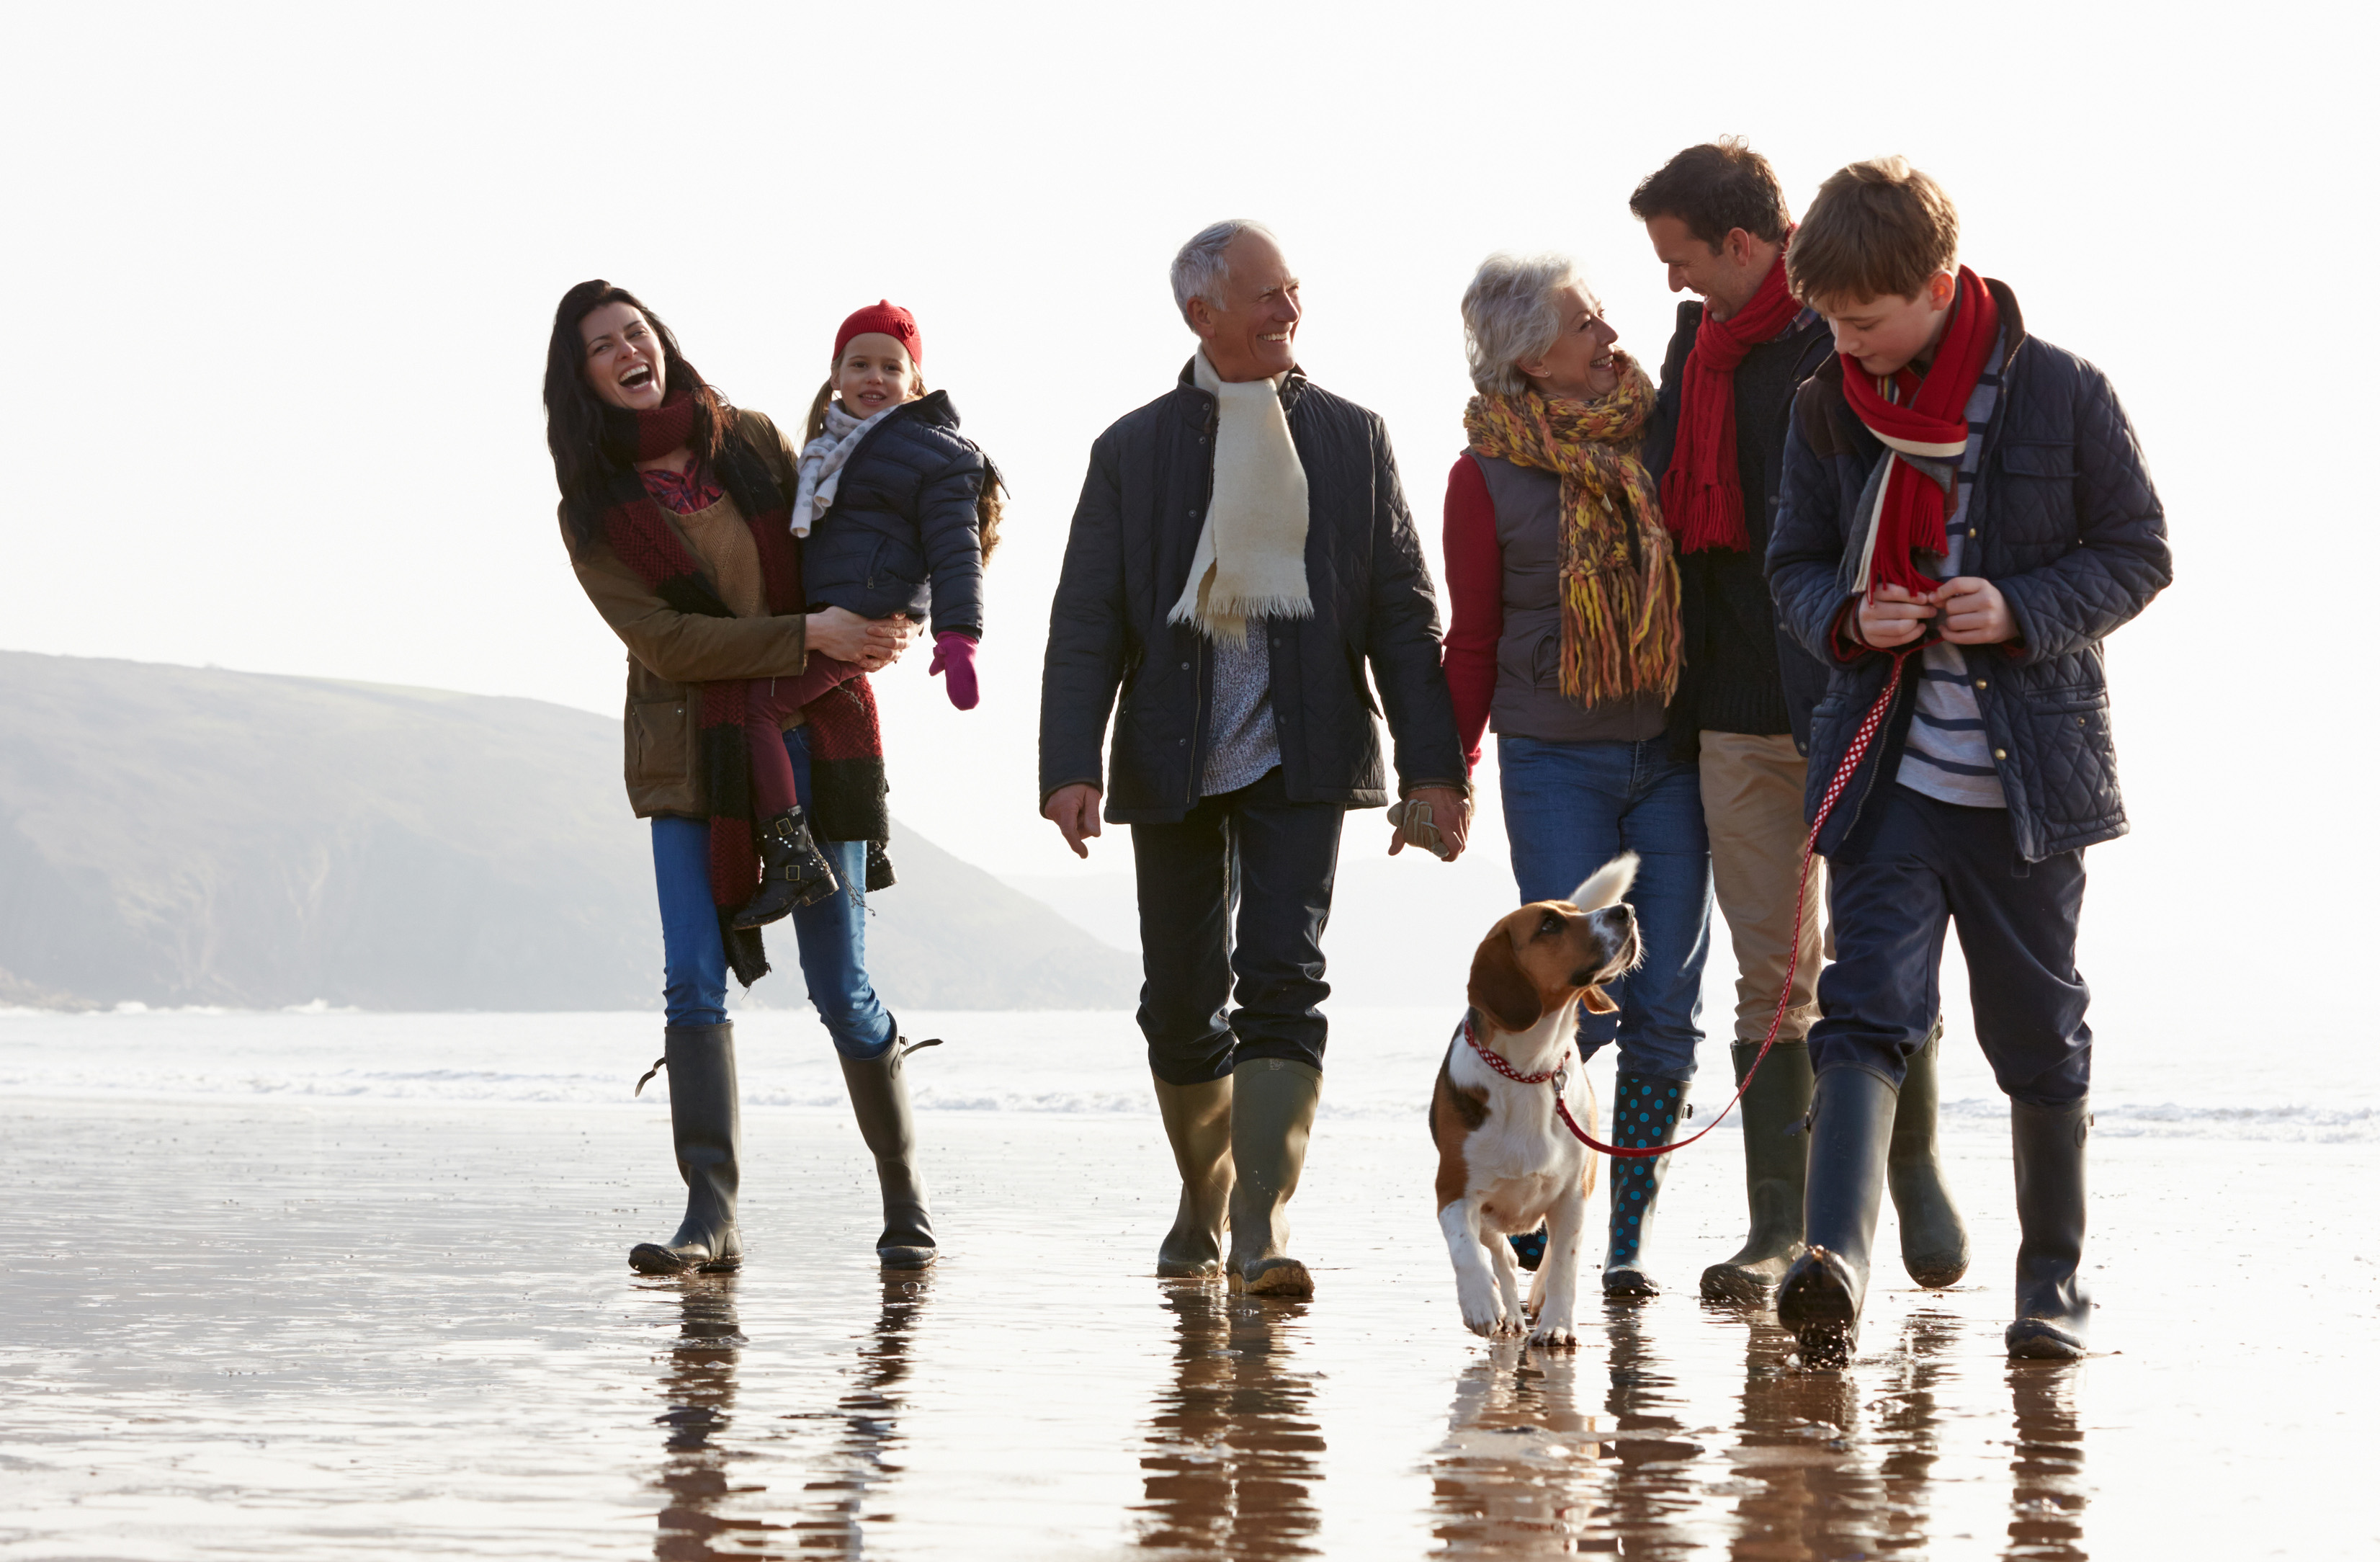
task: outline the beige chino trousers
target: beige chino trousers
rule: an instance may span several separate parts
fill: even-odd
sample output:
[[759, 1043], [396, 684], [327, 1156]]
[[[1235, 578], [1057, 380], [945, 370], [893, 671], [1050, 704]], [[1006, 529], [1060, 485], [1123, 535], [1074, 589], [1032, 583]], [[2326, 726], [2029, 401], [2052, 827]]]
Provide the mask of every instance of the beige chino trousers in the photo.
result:
[[1817, 1017], [1815, 991], [1821, 963], [1825, 861], [1814, 859], [1807, 897], [1796, 926], [1795, 897], [1802, 846], [1807, 836], [1803, 809], [1806, 765], [1791, 735], [1757, 736], [1704, 730], [1700, 735], [1700, 784], [1711, 853], [1716, 898], [1728, 925], [1737, 963], [1735, 1040], [1757, 1043], [1766, 1036], [1797, 939], [1801, 947], [1791, 1002], [1778, 1032], [1779, 1043], [1802, 1043]]

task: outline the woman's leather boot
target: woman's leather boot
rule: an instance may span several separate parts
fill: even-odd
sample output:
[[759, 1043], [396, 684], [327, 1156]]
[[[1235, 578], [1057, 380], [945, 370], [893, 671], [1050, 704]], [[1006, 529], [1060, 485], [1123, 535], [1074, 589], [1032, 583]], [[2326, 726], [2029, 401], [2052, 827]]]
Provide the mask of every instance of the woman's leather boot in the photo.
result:
[[1208, 1278], [1221, 1275], [1221, 1241], [1234, 1178], [1232, 1150], [1233, 1089], [1231, 1075], [1195, 1085], [1174, 1085], [1160, 1079], [1154, 1080], [1157, 1098], [1182, 1182], [1176, 1222], [1160, 1245], [1156, 1272], [1160, 1277]]
[[[1665, 1155], [1611, 1158], [1609, 1229], [1601, 1286], [1606, 1296], [1654, 1296], [1660, 1288], [1644, 1268], [1642, 1254], [1670, 1158]], [[1687, 1083], [1623, 1071], [1616, 1073], [1611, 1120], [1614, 1144], [1625, 1147], [1665, 1145], [1673, 1141], [1686, 1111]]]
[[[1772, 1047], [1743, 1093], [1740, 1107], [1751, 1231], [1742, 1249], [1730, 1260], [1707, 1267], [1701, 1278], [1701, 1295], [1708, 1300], [1753, 1306], [1766, 1305], [1790, 1264], [1803, 1251], [1802, 1227], [1808, 1142], [1803, 1128], [1809, 1110], [1814, 1082], [1807, 1045], [1781, 1043]], [[1759, 1043], [1737, 1043], [1730, 1048], [1735, 1074], [1740, 1088], [1760, 1052]]]
[[2066, 1105], [2045, 1107], [2011, 1101], [2010, 1114], [2017, 1206], [2021, 1234], [2017, 1265], [2017, 1317], [2005, 1333], [2010, 1358], [2070, 1361], [2085, 1354], [2091, 1303], [2078, 1273], [2085, 1226], [2085, 1157], [2091, 1117], [2087, 1097]]
[[675, 1236], [667, 1244], [641, 1243], [631, 1249], [631, 1267], [645, 1275], [725, 1272], [740, 1268], [742, 1251], [735, 1217], [740, 1143], [740, 1114], [731, 1021], [709, 1026], [674, 1026], [666, 1029], [663, 1066], [668, 1070], [673, 1136], [678, 1167], [688, 1190], [686, 1211]]
[[896, 1029], [894, 1038], [882, 1055], [864, 1061], [838, 1056], [865, 1144], [874, 1156], [880, 1188], [885, 1225], [876, 1247], [882, 1266], [894, 1269], [922, 1269], [934, 1263], [937, 1252], [923, 1181], [917, 1165], [916, 1137], [903, 1060], [907, 1052], [935, 1043], [906, 1043]]
[[780, 920], [795, 909], [832, 897], [841, 887], [834, 870], [816, 842], [801, 809], [797, 805], [762, 824], [757, 840], [762, 861], [760, 888], [732, 921], [735, 929], [754, 929]]
[[1888, 1152], [1897, 1099], [1895, 1087], [1861, 1068], [1842, 1066], [1818, 1077], [1814, 1087], [1803, 1224], [1806, 1251], [1787, 1268], [1774, 1302], [1780, 1324], [1797, 1336], [1803, 1362], [1811, 1367], [1840, 1367], [1853, 1352], [1868, 1277], [1872, 1238], [1884, 1191]]
[[1924, 1047], [1909, 1059], [1893, 1125], [1888, 1165], [1888, 1188], [1897, 1214], [1904, 1266], [1921, 1287], [1941, 1288], [1956, 1285], [1969, 1267], [1968, 1232], [1949, 1190], [1938, 1153], [1938, 1062], [1944, 1028], [1938, 1019]]
[[1306, 1266], [1285, 1252], [1290, 1230], [1285, 1210], [1298, 1185], [1318, 1100], [1320, 1070], [1293, 1059], [1260, 1058], [1238, 1064], [1232, 1076], [1231, 1145], [1234, 1181], [1228, 1196], [1231, 1290], [1260, 1295], [1311, 1297], [1314, 1287]]

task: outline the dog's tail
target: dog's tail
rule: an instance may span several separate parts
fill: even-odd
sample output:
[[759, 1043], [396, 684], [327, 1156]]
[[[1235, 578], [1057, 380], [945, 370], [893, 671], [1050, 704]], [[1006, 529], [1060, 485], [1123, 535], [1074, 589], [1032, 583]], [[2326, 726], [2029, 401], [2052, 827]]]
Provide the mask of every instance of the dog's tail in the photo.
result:
[[1625, 850], [1606, 864], [1577, 887], [1570, 898], [1581, 910], [1595, 910], [1617, 904], [1632, 886], [1639, 863], [1638, 854]]

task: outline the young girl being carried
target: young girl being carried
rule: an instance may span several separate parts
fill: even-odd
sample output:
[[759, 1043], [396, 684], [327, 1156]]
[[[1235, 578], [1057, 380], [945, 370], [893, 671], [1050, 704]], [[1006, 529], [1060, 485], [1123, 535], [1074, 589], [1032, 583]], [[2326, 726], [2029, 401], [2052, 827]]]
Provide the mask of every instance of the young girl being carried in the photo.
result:
[[[960, 710], [973, 709], [979, 698], [973, 653], [983, 632], [982, 568], [997, 543], [1001, 508], [999, 472], [982, 450], [958, 433], [959, 418], [945, 392], [927, 393], [921, 379], [922, 336], [910, 311], [882, 301], [848, 316], [837, 334], [830, 374], [812, 406], [792, 513], [792, 531], [803, 539], [804, 591], [813, 610], [836, 605], [872, 620], [900, 614], [931, 624], [935, 648], [929, 673], [946, 676], [949, 699]], [[785, 720], [859, 669], [815, 654], [800, 677], [751, 682], [746, 717], [763, 862], [761, 889], [734, 921], [738, 928], [762, 925], [836, 891], [836, 880], [797, 805], [791, 763], [776, 736]]]

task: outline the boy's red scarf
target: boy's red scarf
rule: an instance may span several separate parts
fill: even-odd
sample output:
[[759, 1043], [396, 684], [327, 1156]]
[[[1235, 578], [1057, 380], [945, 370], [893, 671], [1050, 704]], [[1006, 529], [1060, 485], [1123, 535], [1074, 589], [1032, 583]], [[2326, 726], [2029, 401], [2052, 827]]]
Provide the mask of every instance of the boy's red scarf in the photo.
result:
[[1753, 348], [1777, 336], [1800, 310], [1787, 284], [1782, 249], [1751, 300], [1727, 320], [1716, 320], [1706, 305], [1683, 369], [1681, 411], [1676, 445], [1662, 483], [1661, 499], [1665, 519], [1683, 554], [1717, 549], [1750, 551], [1738, 460], [1733, 383], [1736, 370]]
[[1991, 358], [1998, 338], [1998, 307], [1989, 289], [1971, 268], [1960, 267], [1957, 296], [1928, 370], [1923, 376], [1905, 367], [1891, 381], [1898, 400], [1887, 398], [1883, 380], [1866, 373], [1849, 356], [1842, 357], [1843, 384], [1851, 410], [1888, 447], [1888, 467], [1872, 529], [1871, 562], [1864, 587], [1889, 582], [1921, 595], [1939, 584], [1916, 566], [1912, 553], [1946, 554], [1946, 493], [1942, 483], [1898, 458], [1907, 456], [1956, 463], [1964, 453], [1969, 433], [1967, 408], [1976, 384]]
[[[610, 453], [625, 466], [601, 515], [601, 534], [608, 546], [663, 601], [680, 613], [732, 617], [732, 612], [628, 463], [659, 458], [687, 444], [695, 417], [690, 387], [681, 387], [659, 408], [644, 413], [605, 409], [605, 441]], [[727, 920], [756, 893], [759, 872], [746, 732], [746, 679], [700, 684], [700, 780], [710, 816], [710, 885], [737, 976], [747, 985], [768, 970], [757, 930], [730, 931]], [[864, 673], [839, 684], [804, 709], [810, 731], [813, 775], [811, 824], [820, 839], [881, 841], [890, 834], [880, 735], [872, 692]], [[757, 454], [731, 432], [713, 465], [722, 488], [735, 500], [758, 550], [771, 614], [805, 611], [799, 553], [790, 531], [790, 503]]]

